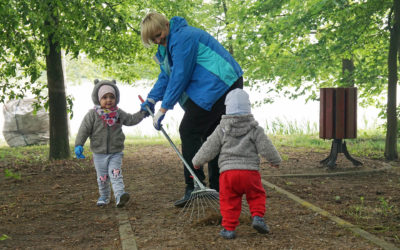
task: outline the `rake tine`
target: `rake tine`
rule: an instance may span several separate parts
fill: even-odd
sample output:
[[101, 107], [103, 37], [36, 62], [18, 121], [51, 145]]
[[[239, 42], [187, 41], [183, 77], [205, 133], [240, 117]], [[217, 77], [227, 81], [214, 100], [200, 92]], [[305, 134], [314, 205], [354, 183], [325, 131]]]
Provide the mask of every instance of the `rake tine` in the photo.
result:
[[192, 221], [196, 219], [198, 220], [207, 215], [207, 207], [219, 213], [219, 199], [217, 198], [218, 194], [215, 190], [204, 188], [199, 188], [191, 194], [189, 201], [185, 205], [182, 210], [179, 214], [180, 217], [184, 216], [188, 217], [189, 215], [188, 221]]
[[[190, 197], [189, 201], [185, 204], [182, 210], [180, 211], [179, 216], [184, 215], [184, 216], [190, 213], [189, 212], [189, 211], [193, 201], [193, 199], [194, 198]], [[191, 216], [190, 217], [191, 219]]]
[[189, 201], [187, 204], [187, 205], [186, 209], [182, 210], [184, 211], [184, 216], [189, 217], [189, 221], [191, 221], [193, 217], [193, 207], [194, 207], [192, 203], [192, 201]]
[[213, 208], [218, 207], [218, 208], [215, 209], [218, 209], [219, 207], [219, 199], [218, 200], [214, 194], [209, 194], [206, 196], [210, 197], [208, 199], [211, 205], [216, 205], [212, 207], [215, 207]]
[[201, 219], [200, 218], [205, 216], [204, 202], [202, 196], [201, 198], [200, 194], [197, 200], [197, 207], [198, 205], [197, 214], [197, 219]]
[[193, 215], [194, 215], [196, 211], [195, 210], [197, 199], [197, 194], [194, 194], [190, 201], [191, 208], [191, 212], [190, 216], [189, 221], [192, 221], [194, 219]]
[[197, 206], [199, 209], [197, 209], [197, 219], [201, 218], [200, 217], [201, 208], [200, 210], [200, 208], [202, 204], [202, 198], [199, 196], [197, 200], [196, 198]]
[[216, 198], [211, 195], [207, 195], [206, 197], [205, 195], [205, 199], [207, 203], [209, 206], [210, 207], [218, 211], [219, 207], [219, 202], [217, 202]]

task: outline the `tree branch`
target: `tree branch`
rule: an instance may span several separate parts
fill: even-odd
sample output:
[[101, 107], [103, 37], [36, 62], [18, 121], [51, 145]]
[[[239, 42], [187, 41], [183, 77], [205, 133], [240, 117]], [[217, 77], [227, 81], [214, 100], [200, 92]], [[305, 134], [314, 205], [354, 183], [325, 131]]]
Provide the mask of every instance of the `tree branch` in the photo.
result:
[[117, 15], [119, 20], [123, 22], [123, 23], [127, 25], [127, 27], [128, 27], [138, 35], [140, 36], [141, 34], [141, 32], [133, 27], [129, 22], [126, 22], [125, 18], [117, 11], [116, 11], [114, 7], [120, 5], [120, 3], [116, 4], [113, 5], [107, 2], [104, 3], [113, 11], [113, 13]]

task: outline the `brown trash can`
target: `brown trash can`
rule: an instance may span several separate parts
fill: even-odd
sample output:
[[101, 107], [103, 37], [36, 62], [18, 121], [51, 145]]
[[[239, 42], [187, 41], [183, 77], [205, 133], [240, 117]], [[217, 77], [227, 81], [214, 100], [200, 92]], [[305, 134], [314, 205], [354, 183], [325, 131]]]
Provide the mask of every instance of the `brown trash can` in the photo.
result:
[[320, 124], [319, 137], [325, 139], [349, 139], [357, 137], [357, 88], [352, 87], [348, 88], [320, 88]]
[[352, 139], [357, 137], [357, 88], [350, 87], [343, 88], [320, 88], [320, 114], [319, 137], [323, 139], [333, 139], [330, 155], [325, 159], [319, 162], [333, 169], [336, 165], [337, 155], [339, 153], [344, 153], [347, 159], [349, 159], [355, 166], [362, 165], [362, 163], [350, 156], [344, 139]]

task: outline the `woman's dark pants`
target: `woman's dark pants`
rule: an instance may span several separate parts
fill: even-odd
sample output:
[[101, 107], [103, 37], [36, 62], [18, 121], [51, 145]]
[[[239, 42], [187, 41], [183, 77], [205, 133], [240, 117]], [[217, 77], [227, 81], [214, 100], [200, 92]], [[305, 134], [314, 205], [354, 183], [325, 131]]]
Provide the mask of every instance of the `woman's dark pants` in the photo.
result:
[[[199, 179], [204, 183], [205, 176], [203, 168], [196, 170], [193, 168], [192, 159], [207, 138], [215, 129], [220, 122], [221, 118], [225, 113], [225, 104], [224, 104], [227, 93], [231, 90], [237, 88], [243, 88], [243, 79], [241, 76], [219, 100], [215, 103], [210, 111], [205, 110], [198, 106], [189, 97], [184, 106], [185, 112], [180, 125], [179, 130], [182, 146], [182, 154], [184, 158]], [[219, 191], [219, 177], [218, 156], [208, 163], [209, 185], [212, 189]], [[189, 171], [184, 166], [184, 172], [186, 187], [185, 196], [189, 195], [194, 188], [194, 183]]]

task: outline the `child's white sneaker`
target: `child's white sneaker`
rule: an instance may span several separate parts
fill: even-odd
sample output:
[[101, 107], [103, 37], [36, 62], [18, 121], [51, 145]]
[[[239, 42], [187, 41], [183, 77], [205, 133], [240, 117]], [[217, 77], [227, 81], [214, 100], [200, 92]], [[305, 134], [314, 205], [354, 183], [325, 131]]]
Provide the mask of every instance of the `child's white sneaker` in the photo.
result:
[[99, 197], [99, 198], [96, 205], [99, 206], [104, 206], [110, 203], [110, 199], [104, 196], [103, 196]]

